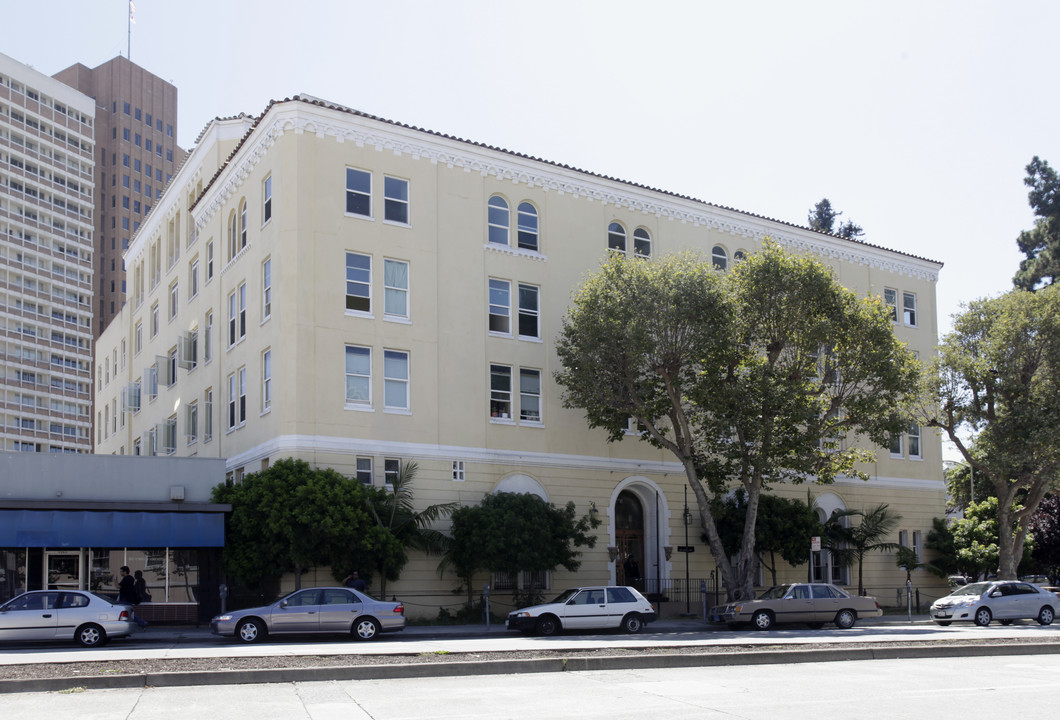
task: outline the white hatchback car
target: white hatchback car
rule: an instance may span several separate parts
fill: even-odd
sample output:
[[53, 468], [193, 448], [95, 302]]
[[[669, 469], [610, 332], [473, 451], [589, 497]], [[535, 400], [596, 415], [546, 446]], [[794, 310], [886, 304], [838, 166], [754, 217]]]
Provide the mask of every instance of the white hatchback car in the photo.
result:
[[656, 619], [656, 612], [650, 602], [634, 588], [627, 586], [595, 586], [566, 590], [550, 603], [519, 609], [508, 614], [506, 625], [508, 629], [547, 636], [554, 635], [562, 630], [619, 629], [629, 633], [638, 633], [645, 624]]
[[980, 626], [987, 626], [994, 618], [1007, 625], [1018, 619], [1033, 619], [1045, 626], [1052, 623], [1060, 602], [1054, 595], [1028, 582], [996, 580], [966, 584], [956, 589], [950, 594], [935, 601], [930, 608], [931, 619], [941, 626], [947, 626], [956, 621], [970, 621]]

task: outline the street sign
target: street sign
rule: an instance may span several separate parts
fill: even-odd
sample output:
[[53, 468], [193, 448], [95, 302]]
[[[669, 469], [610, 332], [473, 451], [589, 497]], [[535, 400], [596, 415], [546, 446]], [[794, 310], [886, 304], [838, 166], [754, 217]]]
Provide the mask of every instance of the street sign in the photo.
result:
[[812, 536], [811, 539], [811, 552], [821, 552], [821, 536]]
[[678, 546], [677, 551], [681, 553], [691, 553], [695, 551], [695, 546]]

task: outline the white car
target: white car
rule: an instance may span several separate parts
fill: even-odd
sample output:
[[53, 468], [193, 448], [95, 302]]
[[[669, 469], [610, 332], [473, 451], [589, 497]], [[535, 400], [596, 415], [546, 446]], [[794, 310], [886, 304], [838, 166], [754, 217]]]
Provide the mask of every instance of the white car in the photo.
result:
[[956, 621], [970, 621], [980, 626], [987, 626], [994, 618], [1007, 625], [1018, 619], [1033, 619], [1045, 626], [1052, 623], [1060, 603], [1056, 596], [1031, 583], [1016, 581], [995, 580], [972, 583], [959, 587], [950, 594], [935, 601], [930, 608], [931, 619], [941, 626], [947, 626]]
[[508, 614], [506, 625], [508, 629], [546, 636], [554, 635], [562, 630], [619, 629], [629, 633], [638, 633], [645, 624], [656, 619], [656, 612], [650, 602], [633, 587], [625, 586], [593, 586], [567, 590], [550, 603], [519, 609]]

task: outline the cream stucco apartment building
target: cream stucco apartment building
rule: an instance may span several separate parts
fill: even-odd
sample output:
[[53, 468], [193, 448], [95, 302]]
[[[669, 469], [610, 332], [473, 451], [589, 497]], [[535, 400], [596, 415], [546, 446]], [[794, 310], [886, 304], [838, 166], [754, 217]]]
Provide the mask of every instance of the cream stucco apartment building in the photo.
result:
[[[560, 506], [572, 500], [580, 512], [599, 512], [598, 540], [576, 575], [537, 579], [558, 588], [574, 583], [625, 581], [624, 558], [634, 556], [649, 590], [684, 583], [684, 560], [673, 548], [685, 544], [682, 472], [668, 455], [634, 438], [608, 445], [602, 432], [589, 430], [581, 413], [561, 408], [554, 343], [574, 287], [612, 251], [654, 256], [695, 248], [723, 268], [770, 237], [793, 251], [815, 254], [831, 266], [844, 285], [892, 304], [897, 335], [925, 358], [933, 353], [937, 335], [935, 301], [938, 263], [371, 116], [307, 96], [272, 103], [261, 115], [210, 122], [126, 252], [129, 302], [98, 340], [97, 361], [110, 367], [97, 391], [97, 453], [224, 457], [232, 481], [290, 455], [380, 486], [409, 459], [419, 462], [416, 501], [476, 503], [487, 493], [502, 490], [533, 492]], [[940, 440], [913, 427], [891, 448], [879, 448], [869, 483], [852, 480], [810, 489], [820, 514], [888, 502], [904, 517], [899, 541], [918, 545], [945, 505]], [[389, 589], [406, 601], [411, 615], [434, 616], [440, 607], [459, 605], [453, 576], [438, 577], [436, 558], [417, 558]], [[890, 593], [905, 580], [891, 558], [879, 555], [865, 567], [869, 587]], [[710, 576], [713, 564], [695, 526], [690, 528], [692, 583]], [[826, 556], [815, 555], [816, 574], [846, 583], [849, 570], [830, 567]], [[514, 579], [486, 578], [499, 602]], [[328, 571], [302, 582], [333, 583]], [[805, 566], [787, 571], [791, 579], [807, 576]], [[805, 486], [783, 491], [806, 499]]]

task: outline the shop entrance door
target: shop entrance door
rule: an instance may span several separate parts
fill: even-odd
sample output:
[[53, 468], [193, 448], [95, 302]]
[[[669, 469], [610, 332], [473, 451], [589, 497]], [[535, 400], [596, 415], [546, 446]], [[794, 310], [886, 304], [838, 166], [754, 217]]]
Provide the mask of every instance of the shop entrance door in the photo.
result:
[[82, 552], [65, 550], [63, 551], [46, 551], [44, 556], [46, 581], [48, 590], [73, 590], [82, 589], [81, 579], [82, 575]]

